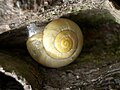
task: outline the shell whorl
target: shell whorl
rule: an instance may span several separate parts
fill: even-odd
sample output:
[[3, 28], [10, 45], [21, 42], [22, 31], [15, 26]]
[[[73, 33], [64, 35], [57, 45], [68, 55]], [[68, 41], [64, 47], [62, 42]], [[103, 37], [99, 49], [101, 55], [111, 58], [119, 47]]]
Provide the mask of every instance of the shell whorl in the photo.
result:
[[55, 48], [61, 53], [66, 53], [72, 49], [74, 47], [72, 46], [76, 46], [72, 44], [74, 44], [74, 40], [77, 40], [77, 38], [74, 32], [67, 30], [61, 32], [56, 36], [55, 41], [54, 45], [55, 43]]
[[72, 21], [71, 20], [60, 18], [62, 19], [58, 19], [51, 22], [47, 25], [42, 33], [37, 33], [39, 34], [34, 35], [28, 39], [27, 44], [27, 46], [28, 50], [33, 58], [38, 62], [45, 66], [54, 68], [61, 67], [67, 65], [76, 59], [78, 55], [79, 55], [83, 45], [83, 38], [82, 33], [78, 25]]
[[[76, 49], [78, 45], [77, 42], [78, 44], [77, 34], [76, 36], [76, 31], [75, 29], [79, 30], [77, 29], [79, 28], [73, 28], [77, 25], [71, 21], [67, 19], [66, 20], [65, 22], [64, 19], [58, 19], [60, 20], [55, 20], [48, 24], [45, 29], [44, 31], [43, 40], [43, 44], [47, 53], [52, 57], [56, 59], [62, 59], [70, 57], [74, 52]], [[72, 26], [70, 26], [71, 22], [73, 23]]]

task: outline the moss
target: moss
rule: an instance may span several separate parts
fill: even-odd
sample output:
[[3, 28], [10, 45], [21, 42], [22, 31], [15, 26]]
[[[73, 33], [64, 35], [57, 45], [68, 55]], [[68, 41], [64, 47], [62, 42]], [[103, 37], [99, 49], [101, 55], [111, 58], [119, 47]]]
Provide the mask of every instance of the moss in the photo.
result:
[[96, 27], [101, 25], [102, 24], [109, 23], [107, 22], [112, 23], [116, 20], [115, 19], [110, 13], [108, 10], [103, 9], [99, 10], [101, 9], [92, 9], [90, 10], [85, 10], [77, 11], [73, 11], [73, 14], [72, 12], [68, 18], [72, 19], [74, 21], [80, 25], [81, 27], [81, 25], [90, 26], [96, 26]]

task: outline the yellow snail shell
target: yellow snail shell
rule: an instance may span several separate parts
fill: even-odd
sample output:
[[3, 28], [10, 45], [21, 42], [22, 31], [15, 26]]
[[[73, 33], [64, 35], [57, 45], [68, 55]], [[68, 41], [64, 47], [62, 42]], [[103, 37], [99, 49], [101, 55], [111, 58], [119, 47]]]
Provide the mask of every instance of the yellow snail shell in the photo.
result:
[[43, 32], [39, 33], [36, 34], [31, 37], [27, 40], [27, 48], [32, 57], [38, 62], [43, 65], [48, 67], [55, 68], [61, 67], [69, 64], [76, 59], [79, 54], [80, 54], [83, 44], [83, 36], [81, 31], [78, 25], [72, 21], [67, 19], [60, 18], [60, 19], [55, 20], [49, 23], [45, 28]]

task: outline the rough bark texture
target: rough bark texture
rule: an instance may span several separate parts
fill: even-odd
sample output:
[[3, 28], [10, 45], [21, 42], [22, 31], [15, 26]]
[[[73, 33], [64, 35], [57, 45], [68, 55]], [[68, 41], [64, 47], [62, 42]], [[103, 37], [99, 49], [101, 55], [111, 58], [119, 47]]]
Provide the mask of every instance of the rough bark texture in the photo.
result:
[[[48, 22], [57, 18], [64, 17], [69, 17], [70, 14], [77, 15], [79, 14], [77, 13], [82, 13], [84, 11], [98, 9], [102, 11], [103, 9], [107, 10], [114, 16], [115, 16], [117, 21], [120, 22], [119, 16], [120, 11], [116, 10], [114, 8], [111, 2], [109, 2], [109, 0], [66, 0], [68, 1], [64, 0], [36, 0], [33, 2], [32, 2], [33, 0], [0, 0], [0, 28], [1, 28], [0, 32], [6, 31], [10, 30], [14, 28], [19, 28], [19, 27], [27, 25], [33, 22], [34, 23], [43, 24], [41, 23]], [[94, 15], [100, 12], [92, 12], [94, 13], [90, 13], [90, 15]], [[118, 6], [118, 8], [117, 9], [119, 8], [118, 4], [114, 4], [114, 6]], [[117, 0], [118, 2], [119, 4], [119, 1]], [[32, 3], [32, 7], [31, 5]], [[112, 1], [114, 0], [111, 0]], [[27, 8], [24, 8], [25, 7]]]
[[[8, 14], [5, 16], [5, 11], [1, 14], [0, 21], [1, 19], [0, 25], [1, 23], [0, 30], [0, 65], [5, 71], [10, 73], [15, 72], [16, 76], [21, 80], [25, 79], [26, 81], [25, 85], [30, 85], [33, 90], [109, 90], [113, 89], [118, 90], [120, 89], [120, 37], [120, 16], [119, 5], [114, 2], [117, 8], [115, 9], [112, 5], [112, 9], [108, 4], [106, 7], [106, 3], [109, 0], [68, 0], [68, 3], [64, 0], [56, 2], [51, 2], [54, 0], [45, 0], [49, 2], [46, 7], [45, 2], [41, 0], [41, 4], [44, 2], [43, 6], [37, 5], [40, 7], [45, 8], [35, 11], [29, 6], [25, 8], [25, 6], [21, 7], [12, 6], [4, 7], [9, 4], [0, 4], [2, 8], [0, 12], [4, 9], [7, 10]], [[61, 68], [55, 69], [47, 68], [42, 66], [33, 60], [27, 51], [25, 44], [28, 37], [28, 31], [27, 26], [31, 23], [35, 23], [41, 29], [51, 20], [55, 19], [60, 17], [65, 17], [70, 19], [76, 22], [80, 26], [84, 36], [84, 45], [81, 53], [77, 59], [71, 64], [67, 66]], [[9, 9], [14, 11], [14, 8], [17, 13], [9, 12]], [[8, 3], [7, 1], [1, 0], [1, 3]], [[12, 18], [3, 18], [9, 16], [10, 14]], [[22, 47], [19, 49], [17, 48]], [[17, 0], [20, 1], [22, 0]]]

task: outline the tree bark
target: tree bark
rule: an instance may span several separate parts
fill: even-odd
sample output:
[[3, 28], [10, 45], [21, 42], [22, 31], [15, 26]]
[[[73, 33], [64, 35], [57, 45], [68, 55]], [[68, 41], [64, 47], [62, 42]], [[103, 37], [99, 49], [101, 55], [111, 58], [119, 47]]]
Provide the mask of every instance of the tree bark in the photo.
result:
[[[33, 90], [60, 90], [58, 89], [64, 90], [68, 89], [69, 90], [80, 90], [78, 89], [87, 90], [91, 90], [96, 89], [94, 90], [113, 89], [120, 89], [120, 41], [120, 16], [119, 18], [120, 13], [119, 9], [112, 6], [112, 8], [108, 6], [113, 4], [109, 3], [106, 6], [107, 0], [100, 0], [102, 1], [96, 0], [85, 0], [87, 1], [81, 0], [68, 0], [68, 2], [57, 3], [61, 1], [59, 1], [54, 4], [48, 4], [47, 8], [39, 13], [32, 10], [32, 11], [27, 9], [10, 6], [8, 8], [12, 10], [16, 9], [17, 14], [13, 12], [11, 18], [5, 18], [12, 14], [8, 13], [9, 14], [5, 16], [4, 10], [2, 14], [4, 18], [1, 15], [0, 38], [0, 67], [4, 69], [4, 73], [7, 74], [8, 72], [12, 74], [13, 72], [16, 74], [11, 77], [18, 76], [18, 81], [22, 79], [22, 83], [20, 82], [25, 88], [28, 84]], [[76, 22], [80, 27], [83, 33], [84, 39], [84, 45], [81, 53], [77, 59], [71, 64], [67, 66], [61, 68], [55, 69], [47, 68], [42, 66], [33, 60], [29, 54], [26, 48], [26, 41], [29, 35], [28, 34], [29, 32], [27, 27], [30, 23], [34, 23], [42, 30], [47, 23], [52, 20], [61, 17], [65, 17], [70, 19]], [[4, 6], [4, 4], [0, 4], [0, 5]], [[7, 1], [3, 3], [8, 3]], [[56, 10], [54, 8], [57, 6]], [[23, 83], [25, 78], [25, 83]], [[17, 12], [21, 11], [21, 13]], [[3, 8], [6, 10], [8, 9]], [[119, 8], [119, 3], [118, 6]]]

